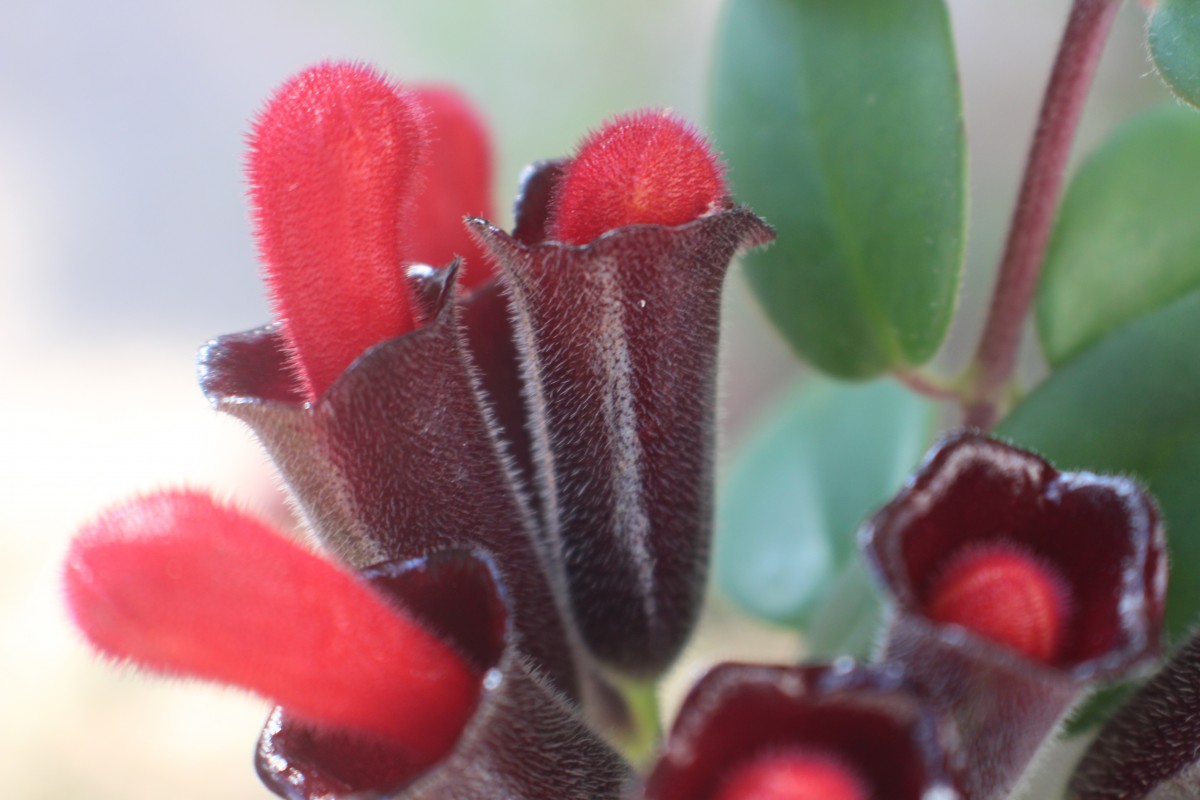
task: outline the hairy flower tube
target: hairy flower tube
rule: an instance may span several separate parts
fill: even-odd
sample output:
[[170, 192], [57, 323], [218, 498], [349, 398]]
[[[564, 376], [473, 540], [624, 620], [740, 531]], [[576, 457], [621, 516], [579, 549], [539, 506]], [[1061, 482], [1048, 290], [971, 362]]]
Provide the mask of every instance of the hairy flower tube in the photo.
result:
[[726, 663], [713, 668], [690, 691], [644, 788], [644, 800], [949, 800], [957, 797], [954, 728], [928, 709], [904, 687], [897, 674], [858, 666], [846, 658], [829, 666], [788, 667]]
[[969, 797], [1004, 798], [1059, 718], [1093, 681], [1115, 678], [1155, 658], [1159, 651], [1166, 582], [1165, 538], [1154, 501], [1129, 479], [1059, 471], [1039, 457], [974, 432], [949, 435], [936, 445], [900, 494], [867, 522], [859, 536], [868, 561], [894, 603], [884, 642], [882, 661], [899, 666], [917, 688], [957, 721], [968, 766], [965, 779]]
[[427, 139], [421, 108], [413, 95], [403, 92], [369, 68], [346, 64], [327, 64], [305, 71], [285, 84], [262, 111], [251, 134], [247, 170], [265, 276], [295, 370], [309, 399], [319, 398], [354, 359], [370, 346], [409, 332], [413, 327], [411, 300], [401, 272], [404, 236], [412, 215], [420, 166], [426, 157]]
[[1007, 542], [966, 549], [943, 567], [928, 591], [925, 612], [931, 620], [944, 624], [955, 624], [969, 630], [978, 637], [1013, 650], [1034, 661], [1051, 663], [1063, 645], [1071, 612], [1069, 589], [1057, 570], [1024, 548]]
[[[573, 160], [541, 163], [528, 174], [516, 208], [517, 229], [510, 235], [480, 219], [471, 224], [498, 263], [510, 292], [516, 339], [521, 349], [531, 469], [546, 547], [559, 555], [574, 618], [590, 651], [608, 666], [635, 676], [657, 675], [673, 661], [694, 626], [705, 583], [711, 535], [716, 358], [721, 287], [731, 259], [738, 251], [770, 242], [774, 232], [749, 211], [734, 207], [724, 195], [720, 163], [689, 125], [670, 116], [659, 113], [619, 117], [586, 139]], [[554, 240], [556, 234], [579, 238], [595, 234], [575, 216], [586, 208], [600, 209], [605, 225], [622, 225], [580, 245]], [[669, 152], [670, 172], [646, 168]], [[621, 204], [612, 198], [635, 192], [638, 201]]]
[[694, 221], [725, 203], [727, 192], [723, 176], [724, 168], [703, 136], [685, 122], [665, 112], [650, 111], [616, 117], [586, 138], [568, 163], [554, 194], [549, 238], [572, 244], [584, 246], [608, 231], [634, 224], [679, 225]]
[[1200, 683], [1200, 635], [1193, 635], [1172, 657], [1165, 667], [1144, 686], [1106, 722], [1078, 765], [1069, 785], [1068, 796], [1073, 800], [1183, 800], [1200, 795], [1200, 696], [1195, 689]]

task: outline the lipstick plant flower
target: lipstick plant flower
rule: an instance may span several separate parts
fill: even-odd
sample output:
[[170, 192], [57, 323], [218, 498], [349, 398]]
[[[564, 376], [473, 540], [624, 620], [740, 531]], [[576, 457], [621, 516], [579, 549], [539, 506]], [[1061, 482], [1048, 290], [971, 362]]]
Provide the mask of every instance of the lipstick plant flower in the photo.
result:
[[[526, 797], [611, 797], [629, 780], [629, 767], [590, 726], [619, 739], [630, 714], [613, 682], [661, 673], [681, 647], [696, 618], [707, 566], [718, 309], [723, 273], [737, 250], [770, 241], [771, 229], [727, 198], [721, 163], [693, 126], [661, 110], [616, 117], [585, 142], [574, 159], [545, 166], [528, 180], [558, 182], [519, 210], [520, 228], [511, 237], [476, 217], [454, 234], [441, 218], [487, 213], [487, 143], [475, 114], [449, 90], [406, 90], [366, 66], [328, 62], [293, 77], [269, 101], [251, 133], [247, 169], [264, 274], [278, 319], [270, 327], [213, 341], [200, 354], [201, 385], [215, 406], [247, 421], [275, 460], [328, 561], [201, 494], [176, 491], [139, 498], [100, 517], [81, 533], [67, 563], [68, 598], [77, 623], [101, 652], [162, 672], [233, 683], [278, 703], [260, 742], [258, 769], [269, 787], [290, 798], [380, 790], [403, 797], [476, 797], [503, 783]], [[468, 584], [445, 561], [447, 552], [486, 565], [487, 590]], [[377, 625], [394, 634], [376, 648], [368, 632]], [[579, 559], [609, 564], [605, 574], [579, 569]], [[541, 775], [529, 759], [555, 765]]]
[[1090, 682], [1124, 673], [1155, 658], [1159, 652], [1166, 583], [1165, 537], [1154, 501], [1139, 486], [1123, 478], [1060, 472], [1034, 455], [970, 432], [942, 440], [900, 493], [864, 525], [860, 540], [868, 561], [885, 586], [893, 607], [879, 654], [883, 663], [898, 664], [927, 697], [957, 719], [969, 797], [1005, 797], [1043, 740]]
[[[100, 655], [153, 672], [238, 686], [271, 703], [254, 764], [266, 787], [283, 798], [618, 800], [1000, 800], [1018, 795], [1040, 761], [1058, 768], [1066, 796], [1077, 799], [1200, 797], [1193, 683], [1200, 663], [1194, 638], [1149, 679], [1200, 611], [1200, 509], [1192, 480], [1200, 460], [1200, 278], [1189, 206], [1200, 177], [1200, 118], [1182, 108], [1151, 114], [1119, 132], [1065, 182], [1071, 141], [1117, 0], [1075, 0], [1052, 75], [976, 358], [954, 379], [929, 369], [953, 314], [963, 253], [965, 142], [949, 18], [943, 0], [730, 0], [720, 30], [714, 69], [714, 140], [672, 112], [656, 108], [611, 115], [568, 155], [534, 163], [521, 178], [511, 231], [496, 224], [489, 134], [478, 112], [450, 86], [404, 86], [360, 63], [322, 62], [285, 81], [252, 123], [246, 165], [255, 234], [274, 319], [259, 329], [214, 338], [199, 353], [200, 388], [214, 407], [245, 422], [278, 468], [308, 537], [297, 539], [197, 489], [169, 489], [136, 497], [99, 514], [78, 532], [63, 569], [66, 602], [78, 628]], [[739, 257], [765, 312], [798, 355], [837, 380], [886, 379], [866, 389], [825, 384], [788, 410], [738, 459], [717, 516], [715, 455], [721, 295], [730, 264]], [[716, 529], [717, 587], [756, 613], [799, 630], [809, 650], [789, 664], [722, 663], [699, 679], [662, 733], [656, 687], [686, 646], [701, 614]], [[1151, 53], [1173, 89], [1193, 99], [1200, 35], [1185, 2], [1148, 3]], [[1023, 327], [1033, 305], [1049, 376], [1028, 395], [1012, 376]], [[1073, 735], [1097, 735], [1080, 764], [1039, 757]], [[930, 443], [934, 403], [960, 426]]]

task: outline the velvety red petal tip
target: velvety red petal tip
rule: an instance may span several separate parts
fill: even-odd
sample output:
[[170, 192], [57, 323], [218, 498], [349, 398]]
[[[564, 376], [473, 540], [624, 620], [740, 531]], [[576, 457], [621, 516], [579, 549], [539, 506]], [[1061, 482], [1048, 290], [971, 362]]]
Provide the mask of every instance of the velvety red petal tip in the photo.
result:
[[422, 170], [420, 200], [414, 205], [412, 223], [404, 251], [406, 262], [444, 266], [457, 256], [465, 260], [465, 267], [460, 271], [459, 285], [464, 289], [474, 288], [493, 276], [491, 261], [463, 223], [466, 216], [495, 220], [492, 198], [492, 149], [490, 135], [482, 116], [461, 93], [449, 86], [432, 85], [413, 88], [413, 93], [424, 109], [429, 136], [429, 155]]
[[846, 658], [833, 664], [796, 667], [738, 664], [719, 664], [698, 681], [684, 701], [644, 787], [644, 800], [928, 800], [934, 797], [955, 800], [964, 796], [958, 792], [958, 736], [951, 724], [906, 687], [901, 672], [860, 667]]
[[849, 767], [833, 756], [805, 749], [794, 748], [761, 755], [734, 771], [722, 789], [718, 791], [713, 800], [868, 800], [870, 793], [859, 776]]
[[263, 523], [196, 491], [175, 491], [139, 498], [107, 511], [81, 531], [70, 548], [64, 578], [68, 606], [78, 627], [101, 653], [165, 674], [206, 679], [245, 688], [284, 706], [298, 716], [317, 724], [385, 737], [406, 749], [414, 759], [428, 764], [443, 755], [455, 741], [476, 703], [481, 678], [462, 657], [419, 625], [404, 610], [384, 600], [352, 574], [282, 536]]
[[1025, 549], [1009, 542], [979, 546], [961, 553], [945, 567], [929, 594], [926, 612], [934, 621], [961, 625], [983, 638], [1010, 648], [1029, 658], [1050, 663], [1058, 652], [1068, 620], [1070, 597], [1066, 581], [1053, 567]]
[[558, 241], [579, 245], [586, 244], [608, 230], [635, 224], [679, 225], [695, 220], [722, 202], [727, 195], [723, 166], [709, 142], [689, 123], [664, 111], [640, 111], [614, 118], [585, 139], [568, 165], [555, 197], [551, 234]]
[[294, 368], [310, 399], [316, 399], [366, 348], [409, 331], [413, 327], [409, 298], [400, 274], [404, 242], [427, 145], [424, 112], [415, 97], [365, 65], [329, 62], [309, 69], [284, 84], [259, 115], [248, 142], [247, 171], [264, 274], [276, 312], [293, 355]]

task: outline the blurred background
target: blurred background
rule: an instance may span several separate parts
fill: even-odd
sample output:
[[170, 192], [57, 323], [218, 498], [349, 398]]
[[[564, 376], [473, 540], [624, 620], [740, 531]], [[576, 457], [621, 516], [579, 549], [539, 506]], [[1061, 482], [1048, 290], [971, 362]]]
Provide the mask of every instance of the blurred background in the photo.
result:
[[[711, 43], [722, 5], [716, 0], [610, 0], [604, 3], [365, 0], [354, 3], [212, 0], [203, 4], [6, 0], [0, 19], [0, 784], [6, 797], [35, 799], [266, 798], [250, 764], [266, 707], [227, 690], [140, 677], [91, 657], [64, 615], [58, 583], [59, 563], [73, 530], [105, 504], [164, 484], [207, 486], [277, 520], [287, 516], [274, 474], [245, 429], [211, 411], [195, 386], [194, 351], [211, 336], [260, 325], [270, 316], [258, 279], [241, 174], [243, 136], [261, 101], [284, 79], [315, 60], [345, 57], [374, 63], [401, 80], [454, 82], [478, 104], [494, 126], [498, 201], [505, 211], [524, 163], [569, 152], [583, 133], [607, 115], [642, 106], [668, 106], [704, 124]], [[964, 85], [972, 183], [968, 274], [951, 343], [938, 361], [947, 372], [962, 366], [973, 346], [1042, 88], [1069, 3], [1065, 0], [951, 0]], [[726, 297], [722, 453], [732, 452], [760, 413], [802, 376], [800, 366], [762, 321], [735, 274]], [[1083, 154], [1121, 118], [1166, 98], [1144, 54], [1141, 9], [1131, 2], [1117, 21], [1076, 151]], [[701, 656], [787, 656], [797, 643], [742, 623], [698, 641]], [[732, 613], [717, 601], [709, 622], [729, 622]], [[685, 678], [703, 663], [693, 658], [680, 667]]]

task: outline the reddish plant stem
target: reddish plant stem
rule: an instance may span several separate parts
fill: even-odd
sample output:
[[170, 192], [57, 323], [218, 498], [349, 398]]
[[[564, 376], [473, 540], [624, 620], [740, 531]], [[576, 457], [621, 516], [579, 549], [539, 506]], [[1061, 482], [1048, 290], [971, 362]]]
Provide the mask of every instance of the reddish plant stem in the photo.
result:
[[1075, 0], [1048, 84], [999, 271], [990, 309], [974, 364], [975, 380], [965, 412], [965, 424], [986, 430], [995, 424], [1001, 411], [1000, 401], [1014, 369], [1023, 326], [1036, 288], [1059, 199], [1072, 142], [1109, 30], [1119, 6], [1119, 0]]
[[917, 370], [899, 370], [892, 373], [894, 378], [916, 394], [938, 400], [955, 400], [960, 398], [960, 388], [956, 385], [947, 383], [933, 375]]

